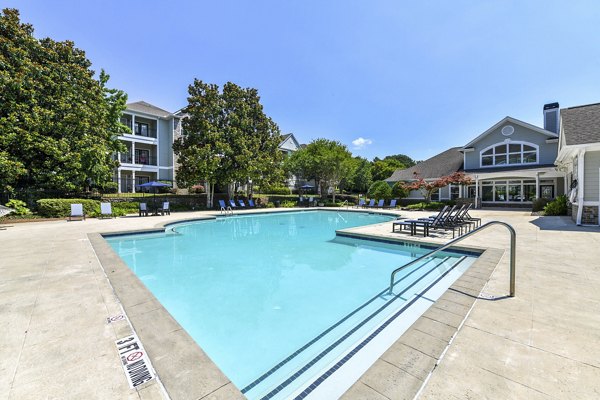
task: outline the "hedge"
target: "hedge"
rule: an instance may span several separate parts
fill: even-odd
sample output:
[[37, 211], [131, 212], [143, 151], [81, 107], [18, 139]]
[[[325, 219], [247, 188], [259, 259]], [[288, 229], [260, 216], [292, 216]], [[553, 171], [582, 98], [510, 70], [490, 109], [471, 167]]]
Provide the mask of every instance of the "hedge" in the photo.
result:
[[88, 216], [95, 216], [99, 214], [100, 206], [100, 202], [96, 200], [82, 199], [41, 199], [37, 201], [38, 213], [44, 217], [52, 218], [61, 217], [66, 217], [70, 216], [71, 210], [70, 204], [83, 204], [84, 213]]

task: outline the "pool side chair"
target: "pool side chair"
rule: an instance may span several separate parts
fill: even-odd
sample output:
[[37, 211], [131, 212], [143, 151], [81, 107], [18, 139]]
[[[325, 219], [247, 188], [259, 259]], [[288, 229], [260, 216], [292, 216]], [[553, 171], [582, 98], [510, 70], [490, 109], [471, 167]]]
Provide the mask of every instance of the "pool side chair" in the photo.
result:
[[247, 208], [245, 202], [241, 199], [239, 199], [238, 202], [241, 208]]
[[310, 197], [309, 197], [307, 205], [309, 207], [315, 207], [316, 205], [316, 201], [315, 201], [313, 196], [312, 196]]
[[374, 208], [375, 206], [375, 200], [373, 199], [371, 199], [368, 204], [365, 205], [364, 208]]
[[147, 203], [139, 203], [139, 216], [148, 216], [148, 210]]
[[389, 205], [384, 207], [385, 208], [390, 209], [394, 209], [396, 208], [397, 200], [398, 199], [393, 199], [391, 200]]
[[232, 199], [229, 200], [229, 205], [231, 209], [235, 209], [239, 208], [236, 204], [234, 200]]
[[248, 204], [250, 208], [256, 208], [256, 206], [253, 200], [254, 199], [248, 199]]
[[163, 202], [161, 211], [161, 215], [170, 215], [170, 206], [169, 202]]
[[474, 204], [470, 203], [467, 206], [467, 208], [464, 215], [464, 218], [470, 221], [472, 221], [476, 223], [476, 226], [481, 226], [482, 219], [481, 218], [473, 217], [469, 214], [469, 211], [472, 209], [473, 205]]
[[71, 204], [71, 213], [69, 217], [69, 221], [72, 221], [74, 217], [75, 218], [79, 218], [81, 220], [85, 220], [85, 215], [83, 209], [83, 205], [79, 203], [75, 204]]
[[112, 207], [110, 202], [105, 202], [107, 203], [101, 203], [100, 206], [100, 218], [113, 218]]
[[361, 198], [356, 206], [355, 204], [355, 208], [363, 208], [365, 205], [365, 201], [362, 199]]
[[385, 201], [386, 200], [382, 199], [378, 201], [377, 208], [384, 208], [385, 202]]
[[218, 200], [219, 206], [221, 211], [225, 211], [227, 207], [224, 200], [220, 199], [222, 200]]

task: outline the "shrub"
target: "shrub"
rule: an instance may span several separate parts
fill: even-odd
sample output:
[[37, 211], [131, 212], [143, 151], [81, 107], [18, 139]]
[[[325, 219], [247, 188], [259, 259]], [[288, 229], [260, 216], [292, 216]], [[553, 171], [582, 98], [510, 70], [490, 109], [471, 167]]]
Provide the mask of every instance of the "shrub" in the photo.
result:
[[275, 208], [275, 204], [273, 202], [269, 202], [266, 204], [266, 208]]
[[23, 216], [32, 214], [31, 210], [30, 209], [26, 207], [26, 203], [23, 201], [15, 199], [13, 199], [6, 203], [6, 207], [12, 208], [14, 211], [11, 213], [14, 215]]
[[421, 203], [412, 204], [406, 207], [406, 209], [413, 210], [431, 210], [435, 211], [440, 210], [445, 206], [445, 204], [440, 202], [428, 202], [430, 203], [423, 202], [419, 202]]
[[41, 199], [37, 201], [38, 211], [40, 215], [51, 218], [64, 217], [68, 217], [71, 211], [70, 204], [82, 204], [86, 215], [91, 217], [99, 215], [100, 207], [100, 202], [96, 200], [82, 199]]
[[292, 194], [290, 189], [288, 187], [280, 186], [278, 187], [266, 187], [263, 189], [263, 193], [268, 194], [284, 195], [288, 195]]
[[382, 199], [389, 200], [392, 196], [392, 190], [388, 183], [384, 181], [377, 181], [372, 184], [368, 191], [369, 197], [377, 199]]
[[544, 210], [544, 208], [549, 201], [547, 199], [543, 198], [537, 198], [533, 200], [532, 207], [532, 211], [534, 212], [538, 212]]
[[567, 202], [567, 196], [563, 195], [559, 196], [552, 201], [546, 204], [544, 208], [544, 214], [548, 216], [554, 216], [567, 215], [567, 209], [568, 211]]
[[114, 216], [124, 216], [130, 214], [138, 213], [139, 209], [139, 203], [135, 202], [112, 202], [111, 206]]
[[292, 208], [297, 206], [297, 202], [293, 201], [285, 200], [280, 203], [280, 207], [288, 208]]
[[116, 182], [106, 182], [101, 189], [103, 193], [111, 193], [109, 194], [117, 193], [118, 191], [118, 183]]
[[409, 194], [409, 190], [405, 187], [404, 183], [399, 181], [394, 184], [392, 188], [392, 197], [394, 198], [401, 199], [407, 197]]

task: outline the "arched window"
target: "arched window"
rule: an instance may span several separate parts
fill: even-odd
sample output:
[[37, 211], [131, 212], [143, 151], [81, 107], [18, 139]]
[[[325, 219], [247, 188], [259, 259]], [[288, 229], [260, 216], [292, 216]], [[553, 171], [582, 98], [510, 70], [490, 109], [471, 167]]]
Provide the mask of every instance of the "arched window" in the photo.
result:
[[516, 142], [513, 141], [499, 144], [495, 144], [482, 150], [480, 154], [480, 167], [506, 166], [512, 165], [533, 164], [538, 163], [539, 146], [535, 144], [526, 142]]

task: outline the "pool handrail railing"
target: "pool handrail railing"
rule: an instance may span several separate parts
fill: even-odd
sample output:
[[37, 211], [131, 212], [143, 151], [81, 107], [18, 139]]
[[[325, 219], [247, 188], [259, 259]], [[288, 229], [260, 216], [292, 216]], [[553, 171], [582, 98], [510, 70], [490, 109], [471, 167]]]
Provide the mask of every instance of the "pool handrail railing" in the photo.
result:
[[513, 227], [505, 222], [497, 221], [490, 221], [455, 239], [433, 250], [418, 258], [407, 263], [391, 272], [390, 277], [390, 283], [389, 292], [391, 295], [394, 284], [395, 275], [402, 270], [418, 262], [450, 247], [460, 241], [490, 226], [497, 225], [505, 226], [509, 231], [511, 236], [510, 249], [510, 297], [515, 297], [516, 265], [516, 233]]

